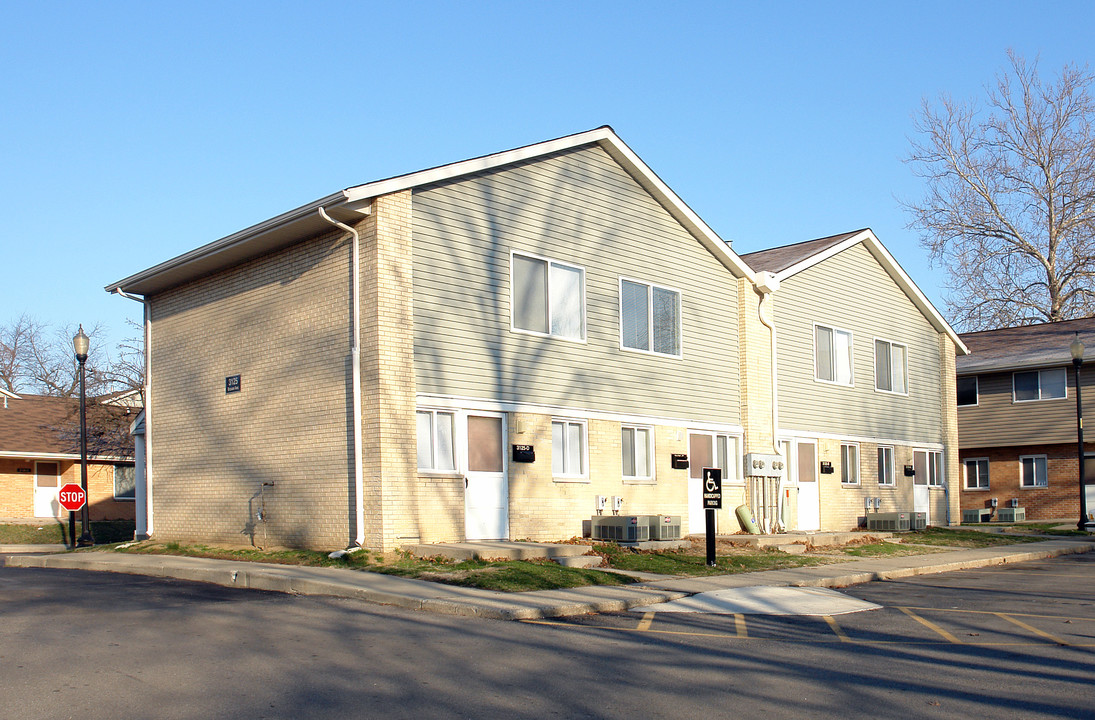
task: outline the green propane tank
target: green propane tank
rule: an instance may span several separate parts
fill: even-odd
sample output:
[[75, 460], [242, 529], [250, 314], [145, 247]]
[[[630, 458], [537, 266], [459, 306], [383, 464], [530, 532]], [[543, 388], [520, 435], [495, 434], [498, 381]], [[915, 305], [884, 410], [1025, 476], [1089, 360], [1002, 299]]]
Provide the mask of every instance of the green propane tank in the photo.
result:
[[737, 507], [735, 512], [740, 525], [747, 533], [754, 534], [760, 534], [759, 528], [748, 506], [743, 504]]

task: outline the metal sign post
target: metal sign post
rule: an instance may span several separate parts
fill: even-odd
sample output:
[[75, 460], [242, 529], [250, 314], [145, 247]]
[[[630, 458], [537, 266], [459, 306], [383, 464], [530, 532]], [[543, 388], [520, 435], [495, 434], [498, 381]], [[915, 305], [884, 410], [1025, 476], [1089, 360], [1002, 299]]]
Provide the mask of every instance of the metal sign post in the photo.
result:
[[722, 473], [721, 468], [702, 468], [703, 496], [703, 505], [705, 509], [706, 531], [706, 565], [712, 567], [716, 566], [715, 541], [715, 510], [722, 508], [722, 495], [721, 491]]

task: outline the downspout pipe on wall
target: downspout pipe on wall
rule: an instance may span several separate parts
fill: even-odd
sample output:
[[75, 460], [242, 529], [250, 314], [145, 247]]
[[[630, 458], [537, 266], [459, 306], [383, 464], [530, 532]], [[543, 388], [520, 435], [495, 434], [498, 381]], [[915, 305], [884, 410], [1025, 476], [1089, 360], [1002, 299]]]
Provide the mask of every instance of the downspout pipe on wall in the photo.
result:
[[352, 250], [352, 285], [350, 294], [352, 306], [352, 340], [351, 347], [352, 369], [352, 396], [355, 511], [356, 521], [356, 538], [354, 544], [359, 547], [364, 544], [365, 539], [362, 441], [362, 416], [360, 350], [359, 346], [361, 329], [359, 293], [360, 281], [360, 234], [356, 229], [332, 218], [323, 207], [318, 207], [318, 213], [323, 220], [351, 234], [353, 239]]
[[[760, 272], [756, 274], [755, 287], [760, 297], [758, 305], [758, 320], [770, 330], [772, 430], [772, 452], [776, 455], [782, 455], [778, 438], [779, 419], [778, 407], [777, 342], [775, 327], [769, 312], [771, 294], [779, 290], [780, 284], [779, 279], [769, 272]], [[787, 530], [783, 519], [784, 499], [783, 483], [789, 468], [784, 458], [784, 474], [777, 485], [777, 522], [781, 530]]]
[[151, 358], [150, 305], [146, 299], [131, 295], [117, 287], [112, 292], [127, 299], [142, 303], [143, 307], [144, 359], [144, 411], [145, 415], [144, 454], [144, 482], [135, 489], [136, 518], [135, 539], [143, 539], [152, 535], [154, 527], [153, 514], [152, 452], [151, 391], [150, 358]]

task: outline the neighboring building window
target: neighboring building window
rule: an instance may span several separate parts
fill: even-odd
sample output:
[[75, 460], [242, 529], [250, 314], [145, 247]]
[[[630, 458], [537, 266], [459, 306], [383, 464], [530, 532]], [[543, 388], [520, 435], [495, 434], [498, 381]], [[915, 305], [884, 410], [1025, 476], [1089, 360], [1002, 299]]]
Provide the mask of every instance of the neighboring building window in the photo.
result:
[[850, 332], [818, 325], [815, 328], [815, 361], [816, 379], [823, 381], [846, 385], [853, 385], [852, 341], [852, 336]]
[[716, 467], [721, 469], [724, 482], [741, 478], [738, 460], [741, 456], [738, 437], [724, 434], [704, 432], [689, 432], [689, 476], [694, 479], [701, 479], [703, 467]]
[[1020, 456], [1021, 482], [1021, 487], [1048, 487], [1047, 474], [1047, 457], [1044, 455], [1036, 456]]
[[512, 289], [512, 322], [515, 329], [574, 340], [585, 340], [584, 307], [584, 270], [578, 267], [515, 253], [512, 257], [511, 285]]
[[841, 443], [841, 483], [845, 485], [859, 485], [859, 445], [848, 443]]
[[882, 486], [895, 486], [894, 448], [889, 446], [879, 446], [877, 450], [878, 460], [878, 484]]
[[942, 487], [943, 482], [943, 453], [940, 451], [928, 451], [928, 486]]
[[982, 490], [989, 489], [989, 460], [986, 458], [977, 458], [964, 460], [965, 480], [965, 489], [970, 490]]
[[455, 416], [451, 412], [420, 410], [416, 412], [417, 430], [417, 462], [419, 470], [442, 472], [454, 472], [456, 468], [454, 442]]
[[649, 480], [653, 478], [653, 429], [646, 427], [622, 426], [622, 451], [623, 473], [624, 479], [638, 479]]
[[552, 465], [553, 475], [557, 477], [572, 477], [576, 478], [585, 477], [587, 473], [586, 426], [584, 422], [565, 420], [552, 420]]
[[974, 406], [978, 405], [978, 398], [979, 386], [977, 376], [963, 376], [957, 378], [957, 406]]
[[903, 345], [882, 340], [875, 340], [875, 363], [876, 389], [899, 394], [907, 394], [907, 347]]
[[114, 499], [119, 500], [135, 500], [135, 491], [136, 485], [135, 466], [128, 464], [114, 464]]
[[1013, 398], [1015, 402], [1066, 398], [1066, 371], [1063, 367], [1045, 370], [1018, 372], [1013, 373]]
[[673, 356], [681, 356], [681, 316], [679, 292], [649, 284], [620, 279], [620, 292], [621, 344], [625, 348]]

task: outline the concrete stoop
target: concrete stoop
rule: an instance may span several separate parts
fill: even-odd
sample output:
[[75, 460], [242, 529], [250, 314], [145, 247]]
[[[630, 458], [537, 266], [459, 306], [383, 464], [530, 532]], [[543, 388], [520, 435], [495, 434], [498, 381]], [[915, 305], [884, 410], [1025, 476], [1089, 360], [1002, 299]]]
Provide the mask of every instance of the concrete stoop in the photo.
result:
[[583, 555], [581, 556], [558, 557], [552, 558], [555, 562], [565, 567], [580, 568], [596, 568], [601, 566], [603, 562], [603, 557], [596, 555]]

